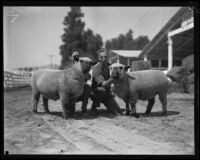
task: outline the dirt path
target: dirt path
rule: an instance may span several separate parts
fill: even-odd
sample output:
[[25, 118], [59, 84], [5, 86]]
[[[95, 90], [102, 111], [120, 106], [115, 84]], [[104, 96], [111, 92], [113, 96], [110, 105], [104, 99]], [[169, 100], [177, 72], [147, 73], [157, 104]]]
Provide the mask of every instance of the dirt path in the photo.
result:
[[[20, 91], [6, 92], [4, 99], [4, 150], [9, 152], [11, 154], [176, 154], [194, 154], [194, 137], [191, 133], [193, 123], [191, 118], [189, 122], [188, 117], [192, 115], [192, 110], [190, 114], [187, 111], [180, 115], [177, 110], [169, 111], [170, 115], [166, 119], [159, 116], [160, 112], [153, 112], [151, 117], [142, 117], [138, 119], [125, 116], [114, 116], [106, 112], [105, 107], [100, 107], [99, 116], [94, 117], [89, 115], [84, 117], [81, 116], [80, 111], [80, 103], [77, 103], [77, 111], [73, 119], [65, 120], [62, 117], [60, 102], [50, 101], [49, 106], [51, 114], [45, 114], [40, 101], [38, 110], [39, 114], [33, 114], [30, 109], [30, 90], [22, 90]], [[184, 132], [183, 128], [190, 128], [190, 133]], [[141, 107], [138, 111], [142, 113], [145, 108]], [[189, 96], [189, 105], [191, 102], [193, 97]], [[176, 136], [177, 134], [185, 136], [181, 138]], [[155, 106], [155, 111], [160, 110], [160, 108]], [[187, 121], [184, 127], [181, 125]], [[119, 100], [120, 105], [124, 104]], [[143, 105], [143, 101], [138, 105]], [[91, 102], [87, 105], [90, 106]], [[172, 100], [170, 103], [174, 103]]]

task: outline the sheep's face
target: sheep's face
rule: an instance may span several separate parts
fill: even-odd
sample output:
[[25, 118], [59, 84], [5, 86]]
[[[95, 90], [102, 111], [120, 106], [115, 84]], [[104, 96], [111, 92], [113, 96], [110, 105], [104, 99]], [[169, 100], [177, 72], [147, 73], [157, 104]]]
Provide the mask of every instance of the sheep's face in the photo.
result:
[[82, 72], [86, 73], [90, 71], [92, 65], [92, 61], [89, 59], [85, 59], [87, 58], [81, 59], [80, 57], [80, 63]]
[[110, 68], [110, 76], [111, 76], [116, 79], [122, 79], [124, 74], [126, 71], [126, 67], [124, 65], [117, 63], [115, 63], [111, 65]]

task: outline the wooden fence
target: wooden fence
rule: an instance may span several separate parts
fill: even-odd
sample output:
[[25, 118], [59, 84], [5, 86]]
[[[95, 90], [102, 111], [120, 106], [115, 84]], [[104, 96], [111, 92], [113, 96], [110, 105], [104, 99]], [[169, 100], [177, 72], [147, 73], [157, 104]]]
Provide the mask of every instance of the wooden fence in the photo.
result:
[[13, 73], [8, 71], [4, 71], [4, 88], [9, 89], [7, 88], [21, 87], [26, 86], [30, 86], [31, 82], [31, 76], [29, 75], [22, 75]]

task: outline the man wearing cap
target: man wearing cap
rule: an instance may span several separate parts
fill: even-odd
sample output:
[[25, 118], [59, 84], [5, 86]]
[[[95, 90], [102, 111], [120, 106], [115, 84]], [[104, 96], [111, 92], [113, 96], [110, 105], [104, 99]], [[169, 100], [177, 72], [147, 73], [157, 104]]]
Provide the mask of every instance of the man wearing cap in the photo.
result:
[[99, 60], [99, 62], [93, 67], [92, 74], [92, 84], [91, 89], [92, 89], [90, 98], [93, 100], [93, 103], [91, 107], [91, 111], [93, 115], [96, 115], [97, 113], [97, 107], [100, 107], [100, 103], [103, 103], [106, 107], [111, 113], [115, 113], [117, 112], [121, 114], [121, 111], [119, 106], [116, 101], [115, 102], [114, 96], [111, 91], [111, 84], [112, 84], [114, 80], [110, 75], [108, 59], [108, 51], [105, 49], [103, 49], [98, 52]]
[[[78, 101], [82, 101], [82, 113], [85, 114], [86, 114], [87, 110], [87, 106], [89, 97], [90, 97], [91, 87], [90, 88], [89, 84], [85, 83], [84, 85], [84, 89], [83, 94], [79, 97], [78, 98], [77, 102]], [[73, 66], [71, 65], [78, 63], [80, 59], [82, 61], [87, 61], [88, 63], [92, 63], [92, 60], [90, 58], [86, 57], [80, 57], [80, 50], [73, 50], [72, 56], [71, 61], [72, 59], [72, 62], [66, 66], [65, 67], [64, 69], [68, 69], [69, 68]], [[85, 78], [85, 82], [91, 78], [91, 76], [88, 70], [88, 74], [86, 74]], [[75, 104], [73, 104], [73, 109], [75, 113]]]

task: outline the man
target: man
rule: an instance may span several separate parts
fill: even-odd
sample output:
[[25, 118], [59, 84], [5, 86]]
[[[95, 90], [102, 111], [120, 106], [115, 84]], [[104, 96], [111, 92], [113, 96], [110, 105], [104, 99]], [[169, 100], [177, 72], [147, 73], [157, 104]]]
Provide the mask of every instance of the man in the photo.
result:
[[[87, 108], [88, 100], [90, 96], [91, 91], [91, 87], [86, 83], [85, 83], [84, 87], [84, 91], [82, 95], [78, 98], [77, 102], [80, 101], [82, 101], [82, 114], [85, 115], [86, 115], [87, 111]], [[72, 67], [73, 64], [75, 64], [79, 62], [79, 60], [81, 60], [80, 56], [80, 52], [82, 51], [78, 50], [74, 50], [73, 49], [72, 54], [71, 60], [72, 62], [66, 66], [65, 67], [64, 69], [68, 69], [68, 68]], [[88, 72], [88, 75], [84, 78], [86, 78], [85, 81], [86, 82], [91, 78], [91, 76]], [[73, 112], [75, 112], [75, 104], [73, 104]]]
[[92, 84], [91, 89], [92, 89], [90, 98], [93, 100], [93, 103], [91, 107], [91, 111], [93, 115], [96, 115], [97, 113], [97, 107], [100, 107], [100, 103], [103, 103], [106, 107], [111, 113], [116, 113], [116, 111], [121, 114], [121, 111], [119, 106], [116, 101], [115, 102], [114, 96], [111, 91], [111, 86], [110, 86], [113, 82], [114, 80], [110, 75], [108, 59], [108, 51], [104, 49], [103, 49], [98, 52], [99, 56], [99, 62], [93, 67], [92, 72]]

